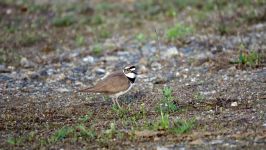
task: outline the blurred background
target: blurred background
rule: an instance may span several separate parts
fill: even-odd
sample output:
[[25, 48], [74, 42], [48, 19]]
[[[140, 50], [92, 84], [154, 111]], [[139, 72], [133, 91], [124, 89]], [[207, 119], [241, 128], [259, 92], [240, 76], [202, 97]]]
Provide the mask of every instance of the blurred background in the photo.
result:
[[[0, 0], [0, 149], [107, 149], [200, 149], [265, 149], [266, 133], [266, 92], [266, 0]], [[117, 109], [106, 96], [86, 93], [74, 93], [79, 89], [91, 86], [109, 72], [120, 70], [128, 64], [137, 65], [138, 75], [135, 86], [126, 94], [118, 98], [124, 109]]]
[[[241, 34], [248, 32], [253, 28], [265, 29], [266, 11], [265, 0], [242, 0], [238, 1], [230, 0], [206, 0], [202, 1], [190, 0], [173, 0], [169, 1], [159, 0], [145, 0], [141, 1], [133, 0], [91, 0], [87, 1], [83, 0], [1, 0], [0, 5], [0, 64], [16, 66], [20, 66], [22, 57], [30, 58], [33, 62], [41, 64], [44, 60], [43, 55], [51, 57], [56, 53], [60, 53], [84, 47], [87, 51], [83, 53], [98, 56], [118, 50], [125, 50], [125, 42], [134, 40], [139, 46], [153, 40], [158, 43], [158, 40], [166, 45], [170, 43], [175, 46], [182, 47], [186, 44], [186, 38], [192, 35], [215, 35], [224, 37], [232, 35], [239, 35], [239, 41], [241, 41]], [[261, 49], [263, 47], [249, 47], [248, 43], [242, 41], [242, 47], [255, 50]], [[213, 43], [205, 43], [226, 47], [214, 40]], [[233, 47], [239, 50], [241, 42]]]

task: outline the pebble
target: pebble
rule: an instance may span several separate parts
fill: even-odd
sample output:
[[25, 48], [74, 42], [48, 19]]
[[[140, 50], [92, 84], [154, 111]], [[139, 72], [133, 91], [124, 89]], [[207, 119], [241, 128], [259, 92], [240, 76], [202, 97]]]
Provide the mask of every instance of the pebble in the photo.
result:
[[37, 73], [32, 73], [30, 76], [30, 78], [34, 80], [39, 78], [39, 74]]
[[177, 77], [179, 77], [181, 75], [180, 72], [176, 72], [175, 75]]
[[164, 84], [168, 82], [168, 78], [166, 76], [158, 75], [159, 76], [155, 76], [157, 77], [153, 79], [152, 82], [155, 84]]
[[210, 141], [210, 143], [211, 145], [216, 144], [222, 144], [223, 142], [223, 140], [221, 140], [217, 139], [219, 140], [214, 140]]
[[47, 72], [48, 76], [49, 76], [55, 73], [55, 70], [51, 68], [50, 68], [46, 70], [48, 71]]
[[238, 104], [237, 102], [232, 102], [231, 105], [231, 107], [235, 107], [239, 105]]
[[51, 83], [63, 80], [67, 77], [62, 73], [61, 74], [57, 74], [52, 76], [48, 79], [47, 80], [48, 83]]
[[45, 69], [42, 70], [38, 73], [42, 76], [48, 76], [47, 70]]
[[31, 68], [35, 66], [35, 64], [31, 61], [24, 57], [22, 57], [20, 61], [20, 65], [25, 68]]
[[6, 68], [6, 65], [2, 64], [0, 64], [0, 73], [10, 73], [11, 71], [11, 69]]
[[0, 70], [6, 69], [6, 65], [2, 64], [0, 64]]
[[70, 90], [66, 88], [58, 88], [56, 89], [55, 90], [55, 91], [60, 92], [70, 92]]
[[162, 68], [162, 65], [161, 64], [157, 62], [153, 62], [151, 65], [151, 69], [154, 71], [163, 69]]
[[94, 57], [90, 56], [85, 56], [87, 57], [82, 58], [82, 61], [88, 63], [93, 64], [95, 61]]
[[149, 71], [147, 67], [143, 65], [142, 64], [139, 68], [139, 72], [138, 70], [139, 74], [144, 74], [149, 72], [147, 71]]
[[74, 67], [72, 71], [75, 73], [80, 73], [85, 74], [87, 72], [87, 68], [85, 67], [75, 67], [75, 69]]
[[97, 68], [95, 71], [97, 75], [103, 75], [107, 72], [105, 70], [101, 68]]
[[14, 79], [10, 77], [8, 77], [10, 76], [0, 74], [0, 81], [8, 81]]
[[151, 44], [150, 43], [146, 45], [141, 48], [142, 53], [144, 57], [148, 57], [153, 56], [156, 52], [157, 48]]
[[161, 55], [163, 59], [165, 59], [170, 58], [174, 56], [181, 55], [181, 53], [179, 53], [176, 47], [171, 47], [167, 49], [166, 50], [161, 52]]
[[190, 143], [190, 144], [195, 145], [199, 145], [204, 144], [203, 140], [201, 139], [197, 139], [191, 142]]
[[101, 59], [104, 60], [108, 62], [117, 61], [119, 60], [119, 57], [115, 56], [106, 56]]
[[157, 150], [169, 150], [169, 148], [161, 146], [157, 146], [156, 149]]

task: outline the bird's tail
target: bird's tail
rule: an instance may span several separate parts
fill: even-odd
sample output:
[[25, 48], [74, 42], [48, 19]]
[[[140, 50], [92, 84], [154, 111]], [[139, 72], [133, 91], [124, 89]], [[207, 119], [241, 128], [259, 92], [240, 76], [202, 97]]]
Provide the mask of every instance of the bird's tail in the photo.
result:
[[95, 91], [94, 88], [90, 88], [92, 87], [88, 88], [77, 90], [77, 92], [94, 92]]
[[76, 92], [92, 92], [91, 88], [84, 88], [86, 89], [81, 89]]

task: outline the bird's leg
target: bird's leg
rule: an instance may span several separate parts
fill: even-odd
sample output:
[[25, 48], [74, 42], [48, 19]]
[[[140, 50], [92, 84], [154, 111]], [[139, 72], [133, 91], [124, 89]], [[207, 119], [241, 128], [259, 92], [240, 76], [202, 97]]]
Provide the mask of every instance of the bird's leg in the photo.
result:
[[115, 100], [116, 103], [119, 108], [120, 110], [121, 108], [121, 107], [117, 100], [118, 100], [118, 97], [116, 97]]
[[112, 99], [113, 105], [117, 104], [116, 103], [115, 98], [113, 96]]

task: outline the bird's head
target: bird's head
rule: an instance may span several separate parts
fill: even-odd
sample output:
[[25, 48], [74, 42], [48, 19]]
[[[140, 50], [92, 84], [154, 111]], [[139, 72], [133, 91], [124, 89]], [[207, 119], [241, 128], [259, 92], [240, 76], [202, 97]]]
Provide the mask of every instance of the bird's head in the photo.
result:
[[126, 66], [123, 71], [125, 75], [129, 78], [133, 78], [131, 79], [136, 78], [137, 75], [136, 68], [135, 66]]

